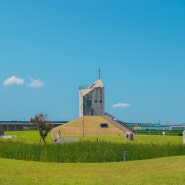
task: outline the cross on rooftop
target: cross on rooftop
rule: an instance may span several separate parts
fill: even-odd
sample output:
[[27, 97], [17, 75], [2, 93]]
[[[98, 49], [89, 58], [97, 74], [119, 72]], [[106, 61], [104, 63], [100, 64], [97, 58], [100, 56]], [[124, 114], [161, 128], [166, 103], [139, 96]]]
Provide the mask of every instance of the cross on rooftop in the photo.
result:
[[103, 71], [99, 68], [98, 72], [99, 74], [99, 80], [101, 77], [101, 71]]

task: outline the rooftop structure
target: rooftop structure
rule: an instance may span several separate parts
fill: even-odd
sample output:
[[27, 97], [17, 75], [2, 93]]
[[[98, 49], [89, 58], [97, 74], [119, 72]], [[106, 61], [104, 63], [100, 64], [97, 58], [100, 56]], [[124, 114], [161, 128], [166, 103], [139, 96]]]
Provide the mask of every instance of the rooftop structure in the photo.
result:
[[104, 86], [101, 80], [99, 79], [89, 86], [85, 88], [82, 88], [82, 86], [79, 90], [79, 117], [84, 116], [100, 116], [104, 115]]

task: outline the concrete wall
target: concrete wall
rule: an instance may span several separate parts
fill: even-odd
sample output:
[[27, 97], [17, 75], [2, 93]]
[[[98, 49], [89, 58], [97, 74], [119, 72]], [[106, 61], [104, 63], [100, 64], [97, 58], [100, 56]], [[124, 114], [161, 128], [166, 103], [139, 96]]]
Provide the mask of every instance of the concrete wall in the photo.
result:
[[84, 88], [80, 88], [79, 93], [79, 115], [80, 117], [84, 116], [97, 115], [104, 115], [104, 102], [105, 104], [104, 95], [104, 86], [101, 80], [99, 79], [96, 81], [88, 87]]
[[91, 115], [104, 115], [104, 88], [98, 87], [96, 88], [95, 88], [87, 94], [86, 95], [81, 97], [80, 100], [81, 98], [80, 109], [80, 116]]
[[[95, 89], [91, 91], [88, 95], [84, 96], [83, 107], [83, 114], [86, 115], [103, 115], [104, 113], [104, 98], [103, 93], [104, 95], [104, 90], [101, 88], [95, 88]], [[88, 105], [88, 103], [90, 100], [91, 105]]]

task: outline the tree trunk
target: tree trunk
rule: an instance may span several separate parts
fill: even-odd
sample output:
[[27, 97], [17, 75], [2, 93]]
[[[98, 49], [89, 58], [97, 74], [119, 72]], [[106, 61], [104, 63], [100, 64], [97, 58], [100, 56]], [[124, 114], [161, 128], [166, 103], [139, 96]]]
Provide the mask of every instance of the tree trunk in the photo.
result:
[[45, 137], [41, 138], [43, 139], [44, 144], [46, 144]]

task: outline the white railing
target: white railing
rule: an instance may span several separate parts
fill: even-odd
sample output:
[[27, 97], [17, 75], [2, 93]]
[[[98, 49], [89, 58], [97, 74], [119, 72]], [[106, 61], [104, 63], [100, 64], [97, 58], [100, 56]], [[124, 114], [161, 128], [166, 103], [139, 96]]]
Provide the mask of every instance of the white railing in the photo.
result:
[[117, 127], [125, 132], [131, 131], [131, 127], [130, 129], [127, 125], [123, 125], [123, 123], [121, 123], [115, 119], [115, 118], [108, 114], [105, 114], [104, 117], [110, 121]]

